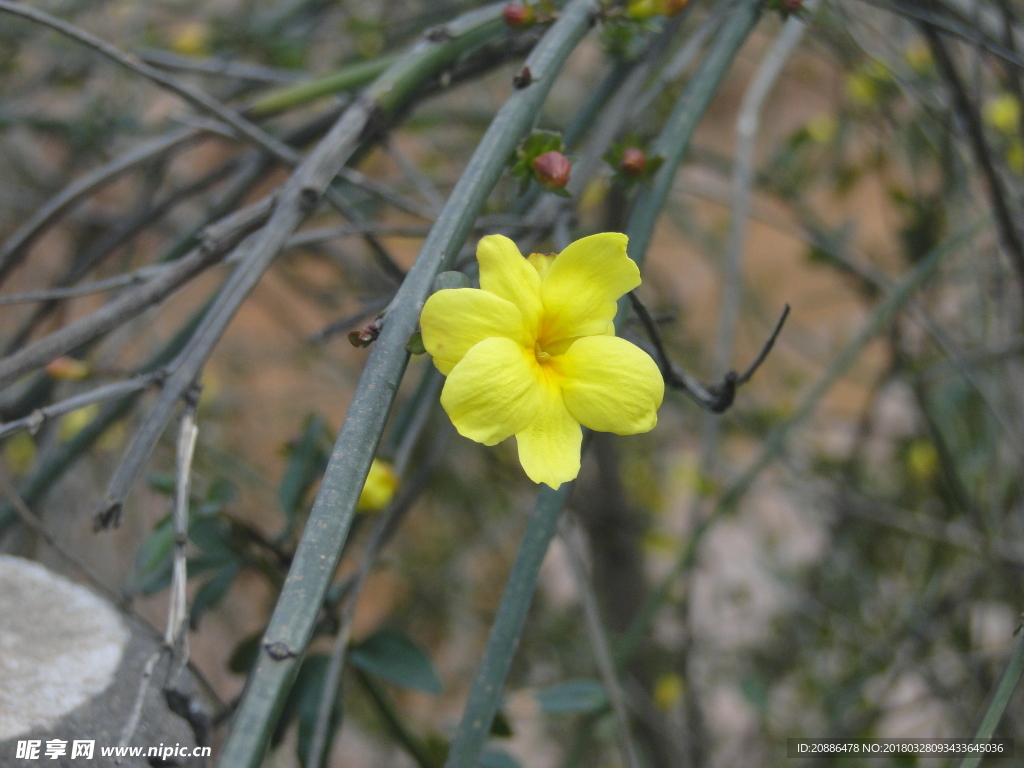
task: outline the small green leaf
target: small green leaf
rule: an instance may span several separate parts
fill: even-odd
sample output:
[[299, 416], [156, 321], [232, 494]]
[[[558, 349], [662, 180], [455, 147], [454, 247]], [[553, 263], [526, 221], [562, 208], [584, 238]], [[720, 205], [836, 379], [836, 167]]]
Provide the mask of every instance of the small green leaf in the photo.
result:
[[226, 506], [237, 499], [237, 493], [233, 484], [225, 478], [217, 476], [211, 484], [204, 501], [193, 506], [192, 514], [199, 516], [215, 515], [223, 511]]
[[490, 735], [502, 738], [508, 738], [513, 737], [514, 733], [510, 723], [507, 718], [503, 710], [498, 710], [491, 724]]
[[[324, 681], [329, 663], [329, 657], [324, 654], [314, 654], [307, 657], [302, 663], [295, 681], [284, 704], [271, 740], [271, 746], [276, 747], [283, 738], [289, 726], [297, 717], [299, 721], [298, 748], [298, 756], [304, 768], [309, 768], [308, 756], [319, 707]], [[336, 702], [332, 712], [330, 734], [334, 733], [340, 720], [341, 711]], [[329, 748], [324, 750], [324, 759], [329, 753]], [[327, 746], [331, 745], [329, 737]]]
[[327, 460], [327, 451], [324, 446], [324, 437], [328, 429], [326, 420], [318, 415], [313, 415], [308, 418], [306, 426], [292, 452], [279, 488], [279, 498], [282, 508], [289, 519], [294, 518], [308, 490], [325, 469]]
[[553, 715], [596, 712], [604, 708], [607, 704], [607, 699], [601, 684], [594, 680], [578, 679], [564, 682], [548, 688], [536, 691], [535, 696], [542, 710], [546, 714]]
[[132, 578], [135, 583], [139, 584], [154, 573], [165, 562], [169, 560], [174, 544], [174, 533], [171, 514], [161, 519], [139, 547], [135, 559], [135, 572]]
[[153, 472], [148, 475], [147, 482], [151, 490], [164, 495], [174, 496], [176, 485], [176, 477], [174, 472]]
[[216, 606], [225, 596], [236, 578], [242, 569], [242, 564], [238, 561], [221, 569], [210, 579], [203, 584], [195, 594], [190, 615], [190, 626], [196, 627], [202, 614]]
[[366, 672], [388, 680], [403, 687], [421, 690], [434, 694], [440, 694], [442, 689], [441, 682], [428, 655], [423, 649], [404, 634], [396, 630], [383, 629], [351, 648], [348, 659], [357, 667]]
[[241, 675], [247, 675], [254, 663], [258, 654], [263, 635], [263, 630], [245, 638], [236, 645], [228, 662], [229, 671]]
[[203, 558], [212, 562], [227, 563], [233, 561], [237, 558], [237, 554], [232, 544], [229, 527], [226, 521], [219, 517], [193, 517], [189, 527], [189, 539], [202, 550]]
[[412, 355], [421, 355], [425, 353], [425, 347], [423, 341], [421, 332], [415, 332], [410, 337], [406, 345], [406, 350]]
[[[318, 715], [329, 659], [325, 656], [315, 657], [315, 666], [310, 667], [309, 674], [316, 676], [305, 685], [298, 713], [299, 722], [297, 752], [303, 768], [311, 768], [310, 753]], [[336, 695], [331, 711], [326, 741], [318, 768], [323, 768], [327, 763], [329, 757], [332, 738], [341, 721], [342, 708]]]

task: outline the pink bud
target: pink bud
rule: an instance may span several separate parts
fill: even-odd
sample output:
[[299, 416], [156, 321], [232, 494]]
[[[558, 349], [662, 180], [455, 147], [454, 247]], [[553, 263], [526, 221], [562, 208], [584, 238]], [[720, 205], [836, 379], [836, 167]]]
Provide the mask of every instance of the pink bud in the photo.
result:
[[503, 8], [503, 18], [506, 25], [513, 28], [525, 26], [533, 21], [533, 13], [532, 9], [519, 3], [510, 3]]
[[543, 186], [550, 189], [564, 188], [570, 179], [571, 163], [560, 151], [550, 151], [534, 159], [531, 164], [537, 181]]
[[642, 175], [645, 171], [647, 167], [647, 160], [645, 152], [641, 149], [636, 147], [629, 147], [623, 152], [620, 168], [622, 174], [629, 177], [637, 177]]

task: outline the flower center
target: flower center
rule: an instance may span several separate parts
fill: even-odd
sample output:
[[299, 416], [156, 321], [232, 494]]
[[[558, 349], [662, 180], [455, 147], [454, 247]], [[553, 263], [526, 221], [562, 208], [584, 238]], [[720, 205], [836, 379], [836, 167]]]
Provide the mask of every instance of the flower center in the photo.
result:
[[540, 342], [535, 342], [535, 357], [538, 362], [542, 363], [550, 359], [551, 355], [547, 352], [541, 347]]

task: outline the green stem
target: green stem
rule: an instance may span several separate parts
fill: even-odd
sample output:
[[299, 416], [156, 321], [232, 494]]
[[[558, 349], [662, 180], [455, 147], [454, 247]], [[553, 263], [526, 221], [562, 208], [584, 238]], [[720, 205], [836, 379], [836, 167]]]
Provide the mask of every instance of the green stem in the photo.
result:
[[529, 520], [489, 635], [487, 645], [475, 677], [473, 687], [446, 762], [446, 768], [475, 768], [482, 750], [489, 736], [491, 724], [500, 705], [504, 685], [535, 590], [539, 571], [551, 540], [557, 530], [559, 518], [572, 486], [566, 482], [558, 490], [542, 487]]
[[346, 65], [334, 72], [308, 82], [279, 88], [259, 98], [246, 109], [245, 115], [255, 118], [264, 118], [273, 116], [329, 95], [352, 91], [366, 85], [379, 76], [396, 61], [397, 56], [392, 55]]
[[[475, 768], [502, 698], [505, 680], [535, 591], [540, 568], [573, 485], [565, 483], [556, 491], [541, 487], [506, 585], [468, 701], [446, 763], [446, 768]], [[689, 82], [654, 148], [665, 160], [651, 187], [641, 191], [634, 205], [627, 228], [630, 255], [641, 267], [658, 216], [697, 124], [710, 103], [737, 52], [755, 25], [758, 15], [758, 0], [741, 0], [717, 36], [708, 55]], [[628, 302], [622, 301], [616, 323], [621, 327]]]
[[[398, 292], [359, 381], [285, 583], [267, 629], [256, 665], [251, 675], [219, 763], [222, 768], [254, 768], [259, 764], [285, 696], [293, 681], [350, 528], [356, 503], [409, 356], [405, 347], [418, 322], [419, 315], [437, 273], [450, 267], [519, 140], [533, 123], [559, 70], [587, 31], [596, 0], [572, 0], [526, 61], [534, 79], [531, 85], [514, 91], [492, 122], [425, 241], [416, 260]], [[407, 95], [411, 74], [423, 66], [403, 57], [370, 90], [384, 109]], [[449, 33], [470, 34], [450, 24]], [[481, 11], [466, 15], [478, 18]]]
[[[1004, 713], [1024, 671], [1024, 636], [1022, 636], [1015, 649], [994, 693], [992, 700], [974, 736], [975, 741], [991, 739]], [[980, 753], [975, 753], [965, 758], [960, 764], [960, 768], [976, 768], [979, 764], [984, 755]]]

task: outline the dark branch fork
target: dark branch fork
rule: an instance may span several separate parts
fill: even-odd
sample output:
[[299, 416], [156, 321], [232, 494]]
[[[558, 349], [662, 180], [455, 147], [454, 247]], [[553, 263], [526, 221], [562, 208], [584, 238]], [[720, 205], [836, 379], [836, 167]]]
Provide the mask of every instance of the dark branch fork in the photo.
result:
[[628, 295], [632, 306], [654, 348], [656, 361], [667, 385], [682, 391], [704, 409], [717, 414], [723, 413], [733, 404], [737, 389], [748, 382], [770, 353], [790, 312], [790, 305], [786, 304], [772, 332], [755, 359], [741, 375], [731, 369], [718, 384], [703, 385], [679, 366], [670, 360], [656, 322], [648, 309], [632, 290]]

